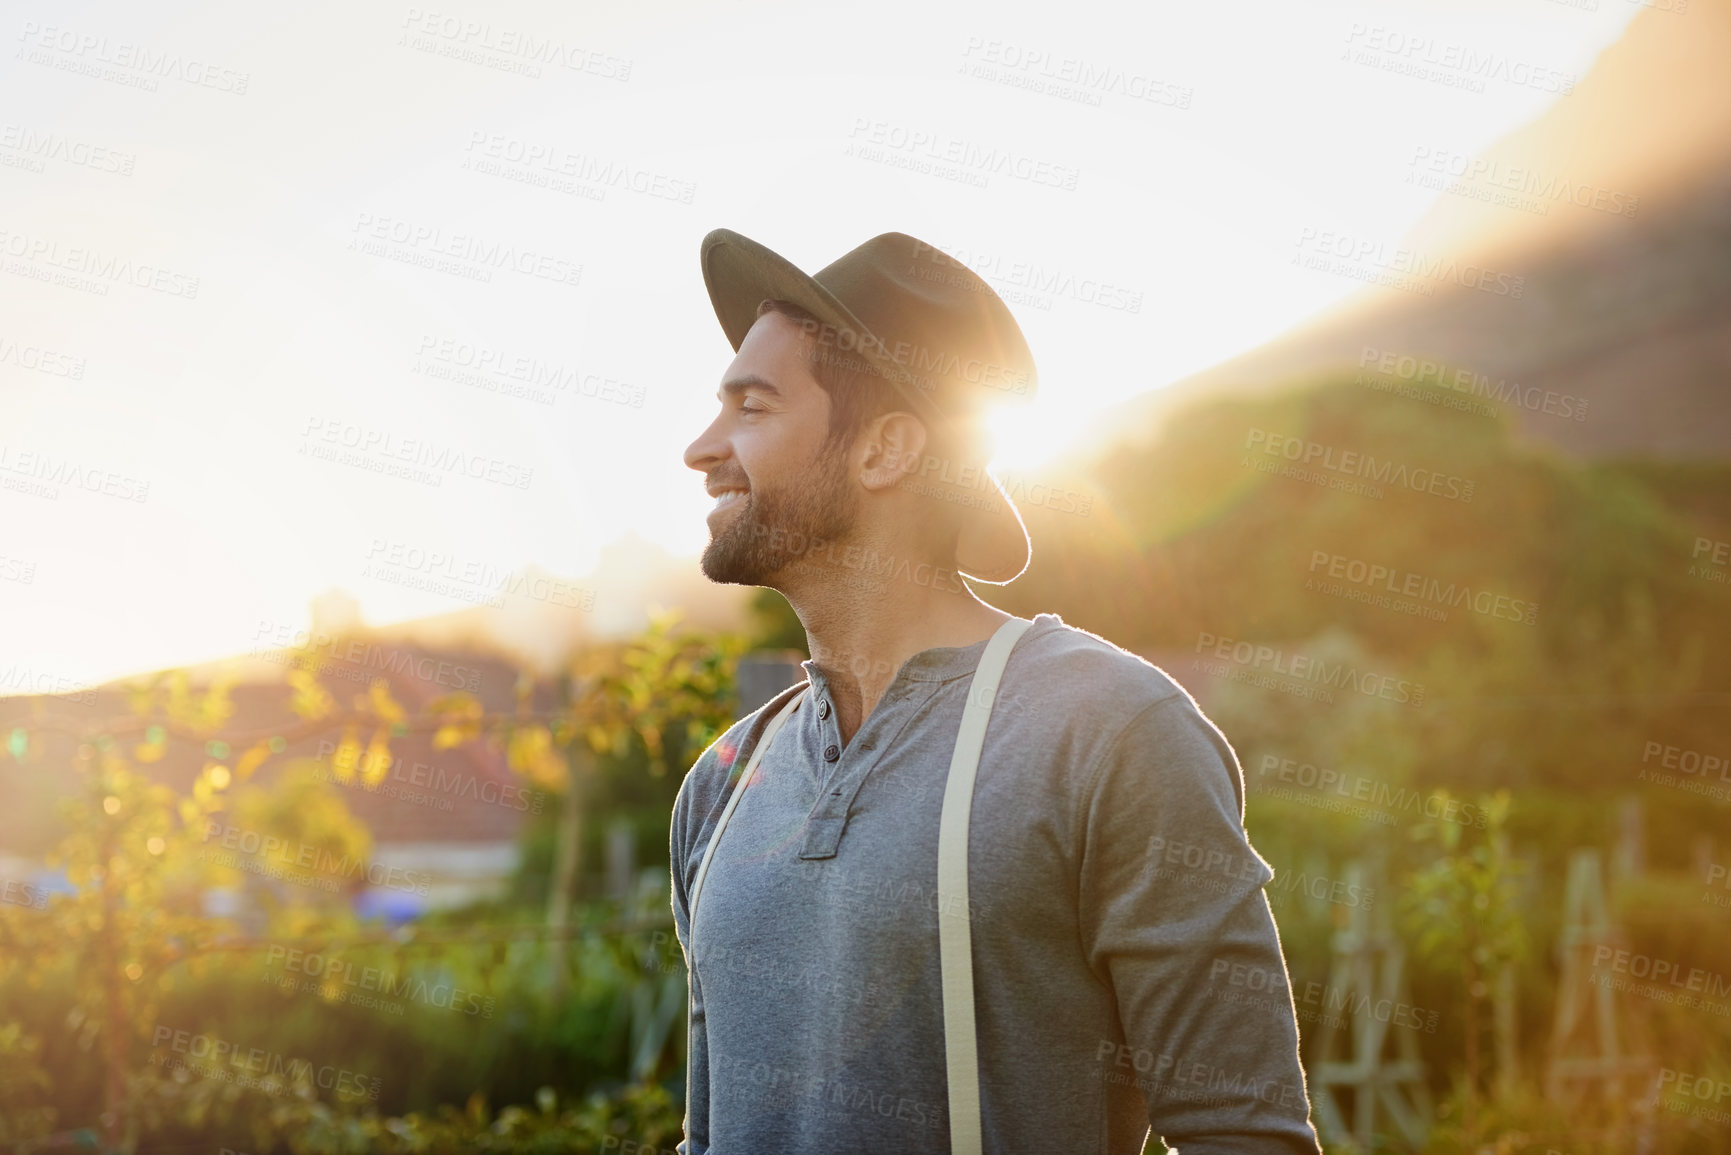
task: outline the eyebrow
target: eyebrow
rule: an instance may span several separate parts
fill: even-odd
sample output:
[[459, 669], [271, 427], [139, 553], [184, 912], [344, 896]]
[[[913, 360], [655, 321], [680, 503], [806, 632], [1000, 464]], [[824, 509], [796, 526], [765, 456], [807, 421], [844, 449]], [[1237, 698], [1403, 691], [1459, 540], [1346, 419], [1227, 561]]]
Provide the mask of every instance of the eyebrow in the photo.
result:
[[756, 375], [749, 375], [724, 382], [716, 395], [718, 400], [736, 397], [752, 389], [757, 389], [779, 398], [783, 396], [782, 392], [772, 383], [766, 379]]

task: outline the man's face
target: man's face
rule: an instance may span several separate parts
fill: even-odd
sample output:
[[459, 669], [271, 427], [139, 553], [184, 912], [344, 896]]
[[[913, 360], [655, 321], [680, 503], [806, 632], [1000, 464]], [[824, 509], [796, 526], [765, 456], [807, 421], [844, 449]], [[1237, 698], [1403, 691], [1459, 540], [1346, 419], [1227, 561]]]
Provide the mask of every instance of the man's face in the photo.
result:
[[712, 494], [734, 489], [745, 491], [718, 503], [707, 517], [712, 537], [700, 560], [704, 575], [722, 584], [771, 585], [773, 576], [810, 549], [813, 538], [830, 541], [846, 538], [853, 528], [860, 500], [848, 476], [848, 454], [839, 451], [820, 457], [829, 421], [829, 397], [811, 375], [806, 338], [797, 322], [774, 312], [757, 319], [724, 375], [717, 419], [684, 451], [685, 464], [704, 473], [706, 486]]

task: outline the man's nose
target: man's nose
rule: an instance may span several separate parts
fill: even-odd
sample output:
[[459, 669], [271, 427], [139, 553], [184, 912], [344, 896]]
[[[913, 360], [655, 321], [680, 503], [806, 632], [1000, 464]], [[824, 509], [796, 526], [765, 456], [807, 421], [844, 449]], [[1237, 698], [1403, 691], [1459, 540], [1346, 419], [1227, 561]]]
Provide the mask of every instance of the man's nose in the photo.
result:
[[720, 436], [717, 428], [718, 418], [692, 442], [686, 448], [683, 455], [684, 462], [689, 468], [706, 473], [712, 470], [715, 464], [727, 455], [726, 439]]

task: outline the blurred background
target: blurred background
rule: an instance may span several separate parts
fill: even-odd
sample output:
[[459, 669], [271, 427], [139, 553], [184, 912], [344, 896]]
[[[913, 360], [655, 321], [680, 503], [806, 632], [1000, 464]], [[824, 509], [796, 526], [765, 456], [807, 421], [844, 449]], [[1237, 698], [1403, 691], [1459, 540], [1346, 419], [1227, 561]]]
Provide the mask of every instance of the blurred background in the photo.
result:
[[[672, 1150], [683, 1108], [685, 972], [668, 911], [668, 812], [690, 762], [729, 725], [797, 677], [806, 635], [778, 593], [709, 584], [698, 569], [709, 499], [680, 453], [710, 421], [728, 350], [696, 267], [701, 236], [728, 226], [814, 271], [880, 231], [907, 231], [974, 267], [1011, 305], [1040, 362], [1041, 392], [996, 425], [997, 463], [1035, 543], [1024, 577], [977, 593], [1012, 614], [1051, 612], [1155, 663], [1189, 689], [1239, 751], [1251, 842], [1277, 871], [1267, 890], [1286, 952], [1315, 1121], [1331, 1152], [1725, 1152], [1731, 1133], [1731, 0], [1527, 0], [1178, 6], [884, 5], [853, 13], [768, 4], [219, 7], [25, 2], [7, 7], [0, 102], [0, 1098], [0, 1148], [153, 1152]], [[1220, 999], [1267, 999], [1222, 974]]]

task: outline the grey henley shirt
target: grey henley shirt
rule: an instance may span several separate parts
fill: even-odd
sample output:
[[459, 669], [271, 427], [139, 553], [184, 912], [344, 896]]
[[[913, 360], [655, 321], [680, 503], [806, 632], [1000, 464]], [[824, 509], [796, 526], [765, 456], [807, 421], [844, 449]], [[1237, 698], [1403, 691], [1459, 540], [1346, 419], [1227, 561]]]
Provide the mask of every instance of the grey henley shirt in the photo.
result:
[[[1156, 666], [1050, 614], [1039, 614], [1011, 651], [983, 743], [969, 831], [969, 888], [985, 1151], [1139, 1154], [1150, 1127], [1182, 1155], [1317, 1154], [1281, 943], [1262, 887], [1274, 874], [1244, 834], [1242, 774], [1233, 749], [1187, 693]], [[800, 687], [792, 687], [727, 730], [694, 764], [677, 794], [670, 834], [675, 928], [691, 974], [692, 1038], [684, 1155], [944, 1153], [950, 1150], [938, 932], [937, 839], [944, 784], [981, 643], [927, 649], [906, 660], [882, 700], [843, 748], [827, 681], [811, 660], [803, 663], [812, 691], [771, 745], [731, 819], [705, 879], [695, 950], [687, 917], [690, 886], [728, 794], [765, 725]], [[1243, 977], [1276, 996], [1246, 1004]]]

